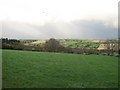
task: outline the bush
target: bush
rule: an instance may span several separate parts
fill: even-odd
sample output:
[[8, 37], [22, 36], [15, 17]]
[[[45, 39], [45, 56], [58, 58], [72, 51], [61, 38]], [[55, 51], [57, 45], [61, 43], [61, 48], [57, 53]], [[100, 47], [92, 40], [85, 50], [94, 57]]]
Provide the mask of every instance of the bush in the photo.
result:
[[47, 41], [46, 42], [44, 46], [45, 51], [52, 52], [58, 52], [63, 51], [64, 47], [61, 45], [60, 44], [58, 41], [53, 38], [52, 38]]

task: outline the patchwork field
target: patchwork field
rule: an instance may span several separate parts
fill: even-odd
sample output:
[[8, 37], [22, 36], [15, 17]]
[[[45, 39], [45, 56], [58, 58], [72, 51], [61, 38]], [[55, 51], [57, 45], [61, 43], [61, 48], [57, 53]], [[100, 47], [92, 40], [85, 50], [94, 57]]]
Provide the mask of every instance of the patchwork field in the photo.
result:
[[39, 52], [26, 51], [8, 50], [3, 50], [2, 56], [3, 60], [2, 62], [3, 68], [3, 79], [2, 77], [3, 83], [3, 88], [114, 88], [118, 87], [118, 61], [117, 57], [111, 56], [90, 55], [71, 54], [59, 53]]

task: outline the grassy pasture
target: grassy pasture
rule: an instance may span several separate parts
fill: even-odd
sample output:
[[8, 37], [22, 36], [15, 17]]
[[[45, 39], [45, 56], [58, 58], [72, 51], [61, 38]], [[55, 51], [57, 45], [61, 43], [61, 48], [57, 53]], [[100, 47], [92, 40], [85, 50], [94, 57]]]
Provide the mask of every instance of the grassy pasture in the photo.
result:
[[90, 55], [69, 54], [59, 53], [39, 52], [24, 51], [10, 50], [9, 50], [3, 50], [2, 53], [3, 54], [2, 57], [3, 58], [2, 65], [3, 65], [2, 70], [3, 78], [2, 76], [3, 84], [3, 88], [113, 88], [118, 87], [118, 62], [117, 57], [110, 56]]

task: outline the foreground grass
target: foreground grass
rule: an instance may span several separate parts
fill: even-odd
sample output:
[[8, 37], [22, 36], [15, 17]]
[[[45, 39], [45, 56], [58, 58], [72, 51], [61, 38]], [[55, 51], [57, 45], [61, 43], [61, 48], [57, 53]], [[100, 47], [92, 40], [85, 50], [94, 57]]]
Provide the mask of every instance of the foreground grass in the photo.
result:
[[113, 88], [117, 87], [118, 83], [118, 62], [117, 57], [106, 56], [88, 55], [69, 54], [59, 53], [38, 52], [24, 51], [19, 51], [3, 50], [3, 88], [50, 88]]

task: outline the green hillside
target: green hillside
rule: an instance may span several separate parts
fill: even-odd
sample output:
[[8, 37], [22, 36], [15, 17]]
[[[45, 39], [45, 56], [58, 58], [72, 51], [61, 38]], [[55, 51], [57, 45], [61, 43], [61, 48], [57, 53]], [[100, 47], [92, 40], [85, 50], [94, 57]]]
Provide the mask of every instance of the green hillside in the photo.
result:
[[62, 39], [60, 40], [59, 40], [62, 46], [63, 44], [64, 47], [75, 48], [88, 49], [97, 49], [99, 47], [100, 43], [99, 42], [95, 42], [92, 40], [84, 40], [70, 39]]
[[118, 84], [118, 62], [117, 57], [110, 56], [92, 55], [86, 55], [72, 54], [58, 53], [38, 52], [27, 51], [7, 50], [3, 50], [3, 64], [3, 88], [62, 88], [60, 87], [65, 88], [116, 88]]
[[[73, 39], [57, 39], [55, 40], [59, 41], [62, 46], [69, 48], [75, 48], [86, 49], [90, 49], [94, 50], [98, 48], [101, 44], [108, 44], [108, 45], [112, 43], [116, 44], [119, 42], [116, 40], [87, 40]], [[25, 44], [23, 45], [34, 46], [44, 46], [44, 45], [46, 41], [47, 40], [21, 40], [21, 43]]]

